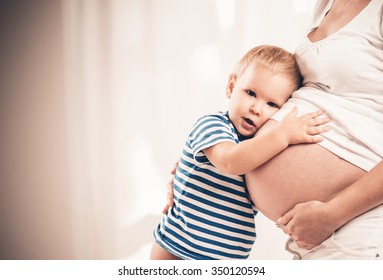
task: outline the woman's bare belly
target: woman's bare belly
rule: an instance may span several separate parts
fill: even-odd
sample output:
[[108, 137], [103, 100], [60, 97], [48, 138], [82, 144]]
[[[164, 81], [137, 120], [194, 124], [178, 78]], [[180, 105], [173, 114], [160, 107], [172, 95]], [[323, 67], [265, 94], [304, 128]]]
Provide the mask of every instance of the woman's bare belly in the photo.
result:
[[257, 208], [267, 217], [275, 221], [285, 213], [299, 203], [312, 200], [316, 200], [325, 201], [332, 197], [338, 192], [346, 187], [363, 175], [365, 171], [353, 165], [333, 154], [324, 148], [317, 144], [300, 144], [291, 146], [276, 156], [260, 167], [246, 175], [246, 180], [250, 195]]

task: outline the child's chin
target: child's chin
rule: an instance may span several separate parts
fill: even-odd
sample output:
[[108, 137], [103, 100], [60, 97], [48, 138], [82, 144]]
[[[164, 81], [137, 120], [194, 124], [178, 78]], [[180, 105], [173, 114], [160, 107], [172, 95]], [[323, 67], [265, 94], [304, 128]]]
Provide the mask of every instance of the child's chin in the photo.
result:
[[254, 131], [248, 130], [244, 130], [246, 131], [243, 131], [242, 135], [246, 137], [251, 137], [255, 135], [256, 134], [256, 130]]
[[251, 133], [247, 131], [243, 133], [239, 133], [242, 137], [248, 139], [248, 138], [252, 138], [255, 134], [255, 132], [253, 133]]

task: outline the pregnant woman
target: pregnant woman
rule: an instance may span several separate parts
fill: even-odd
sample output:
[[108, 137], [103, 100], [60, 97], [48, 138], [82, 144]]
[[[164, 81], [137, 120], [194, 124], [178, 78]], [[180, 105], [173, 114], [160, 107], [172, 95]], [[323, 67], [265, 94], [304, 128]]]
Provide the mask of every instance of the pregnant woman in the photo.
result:
[[317, 2], [314, 12], [313, 22], [308, 34], [296, 50], [295, 54], [304, 80], [303, 85], [280, 111], [262, 129], [276, 125], [295, 104], [301, 113], [323, 109], [332, 120], [330, 132], [322, 135], [327, 139], [319, 144], [291, 146], [259, 168], [246, 175], [246, 182], [252, 199], [259, 210], [271, 219], [278, 222], [285, 232], [291, 236], [286, 248], [299, 259], [354, 259], [378, 258], [383, 256], [383, 206], [379, 206], [383, 201], [383, 85], [383, 25], [382, 20], [383, 0], [322, 0]]

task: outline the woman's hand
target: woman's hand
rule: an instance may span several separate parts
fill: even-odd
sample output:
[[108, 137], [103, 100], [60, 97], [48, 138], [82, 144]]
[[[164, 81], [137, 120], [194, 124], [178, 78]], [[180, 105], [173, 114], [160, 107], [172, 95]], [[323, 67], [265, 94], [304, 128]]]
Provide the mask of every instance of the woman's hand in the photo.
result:
[[313, 201], [298, 204], [277, 221], [277, 225], [282, 228], [286, 234], [290, 234], [293, 239], [297, 241], [298, 246], [307, 249], [311, 249], [320, 244], [339, 228], [349, 221], [363, 213], [379, 205], [383, 204], [383, 160], [370, 171], [327, 202]]
[[321, 244], [325, 240], [332, 235], [339, 226], [336, 222], [336, 219], [330, 214], [334, 214], [331, 210], [328, 204], [318, 201], [310, 201], [308, 202], [298, 204], [277, 221], [277, 226], [283, 229], [284, 232], [294, 239], [299, 247], [306, 249], [311, 249]]
[[167, 185], [168, 192], [167, 197], [167, 206], [166, 204], [162, 211], [163, 214], [166, 214], [169, 208], [173, 206], [174, 202], [173, 200], [174, 198], [174, 191], [173, 187], [174, 177], [176, 170], [178, 166], [178, 160], [174, 165], [170, 172], [172, 176]]

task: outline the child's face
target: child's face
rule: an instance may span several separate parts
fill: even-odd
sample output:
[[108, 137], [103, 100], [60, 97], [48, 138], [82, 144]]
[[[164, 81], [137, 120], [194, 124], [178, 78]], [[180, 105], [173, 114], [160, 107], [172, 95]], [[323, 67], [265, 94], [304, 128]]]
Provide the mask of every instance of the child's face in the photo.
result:
[[288, 78], [279, 74], [275, 74], [264, 67], [256, 67], [250, 64], [238, 79], [235, 75], [231, 75], [226, 89], [226, 94], [229, 99], [229, 116], [238, 133], [244, 136], [253, 136], [256, 132], [289, 98], [295, 88], [291, 80]]

